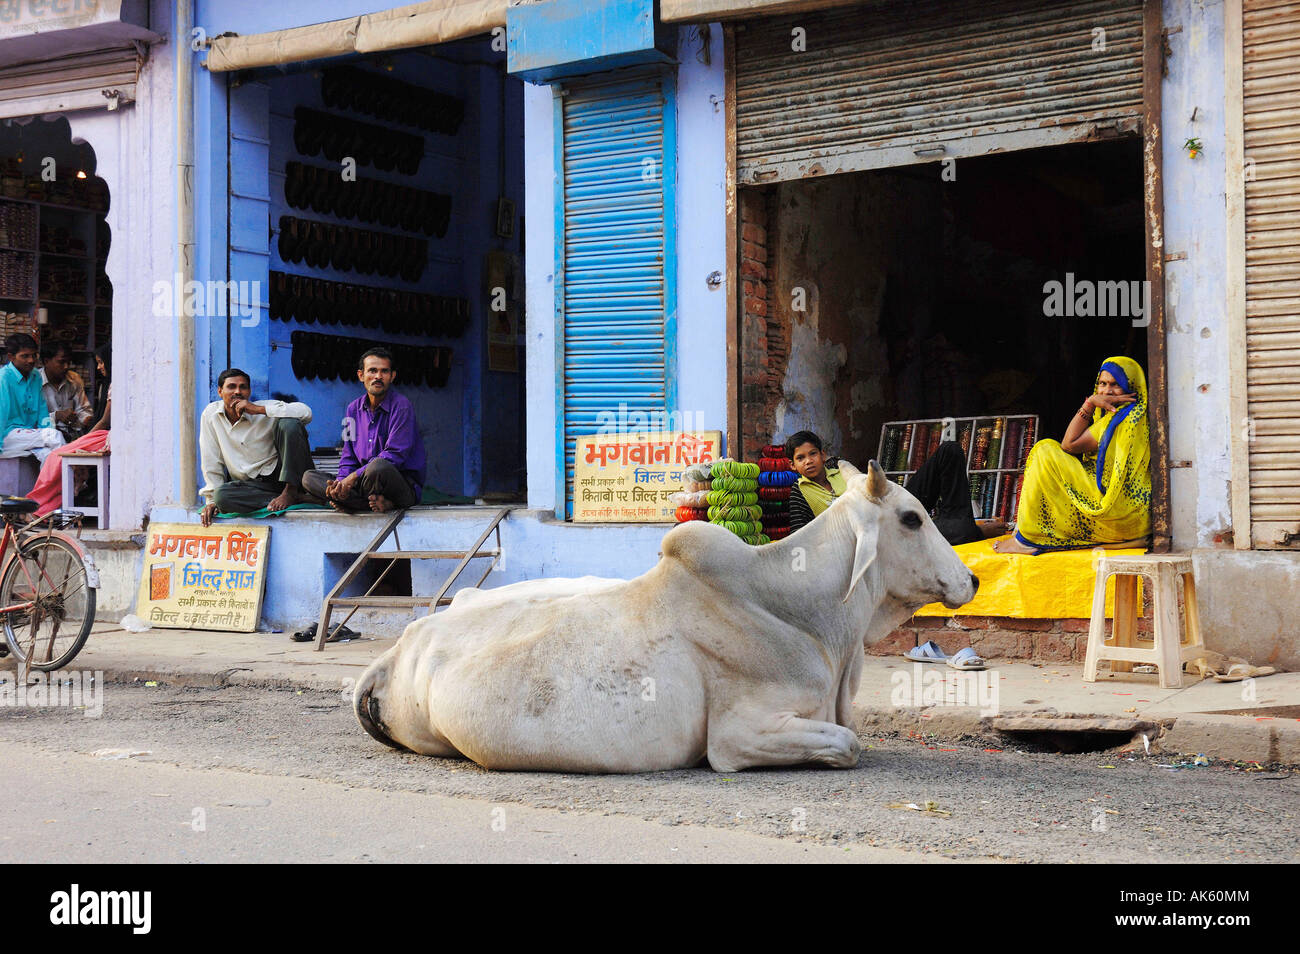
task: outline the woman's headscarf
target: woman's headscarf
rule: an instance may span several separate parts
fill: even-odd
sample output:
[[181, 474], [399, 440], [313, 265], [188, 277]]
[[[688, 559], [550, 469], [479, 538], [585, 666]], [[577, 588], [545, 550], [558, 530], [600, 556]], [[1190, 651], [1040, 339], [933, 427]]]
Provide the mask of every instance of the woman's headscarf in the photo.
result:
[[1102, 371], [1109, 372], [1125, 393], [1133, 393], [1137, 397], [1134, 402], [1112, 411], [1095, 408], [1092, 421], [1107, 420], [1106, 428], [1098, 443], [1095, 476], [1098, 488], [1104, 495], [1102, 505], [1103, 511], [1119, 496], [1149, 504], [1150, 494], [1150, 448], [1147, 386], [1144, 373], [1138, 363], [1122, 355], [1105, 359], [1098, 373], [1094, 389]]

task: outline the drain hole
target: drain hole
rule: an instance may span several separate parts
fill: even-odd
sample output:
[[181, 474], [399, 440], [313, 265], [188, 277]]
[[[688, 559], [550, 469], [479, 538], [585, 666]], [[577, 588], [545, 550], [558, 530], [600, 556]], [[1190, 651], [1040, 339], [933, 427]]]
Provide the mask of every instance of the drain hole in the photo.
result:
[[1077, 730], [1063, 731], [1040, 730], [1032, 731], [1004, 732], [1004, 737], [1024, 751], [1063, 753], [1069, 754], [1105, 751], [1126, 745], [1133, 739], [1132, 731], [1111, 731], [1101, 730], [1081, 731]]

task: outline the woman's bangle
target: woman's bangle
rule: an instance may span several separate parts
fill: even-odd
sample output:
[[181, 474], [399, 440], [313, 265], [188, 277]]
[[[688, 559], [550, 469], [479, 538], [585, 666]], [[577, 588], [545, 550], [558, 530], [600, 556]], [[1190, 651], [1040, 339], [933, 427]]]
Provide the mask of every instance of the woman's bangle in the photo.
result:
[[1078, 411], [1076, 416], [1083, 418], [1084, 420], [1088, 420], [1091, 416], [1091, 410], [1089, 407], [1085, 406]]

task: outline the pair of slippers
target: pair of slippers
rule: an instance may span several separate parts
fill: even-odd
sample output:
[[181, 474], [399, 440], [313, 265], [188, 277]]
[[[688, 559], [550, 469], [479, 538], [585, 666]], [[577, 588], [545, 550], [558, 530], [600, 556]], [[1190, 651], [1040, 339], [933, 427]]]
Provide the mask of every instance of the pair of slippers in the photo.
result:
[[1203, 678], [1211, 678], [1217, 682], [1239, 682], [1246, 679], [1263, 677], [1278, 672], [1274, 667], [1268, 666], [1256, 667], [1240, 656], [1227, 656], [1221, 653], [1207, 649], [1202, 656], [1189, 661], [1186, 666], [1188, 673]]
[[946, 655], [934, 641], [928, 641], [922, 645], [909, 650], [905, 655], [908, 660], [921, 663], [943, 663], [956, 670], [969, 671], [983, 670], [987, 668], [985, 661], [970, 647], [966, 647], [950, 656]]
[[[335, 631], [327, 638], [326, 642], [336, 642], [352, 640], [361, 638], [361, 634], [345, 626], [335, 627]], [[312, 623], [305, 630], [293, 633], [291, 639], [298, 642], [310, 642], [316, 640], [318, 623]]]

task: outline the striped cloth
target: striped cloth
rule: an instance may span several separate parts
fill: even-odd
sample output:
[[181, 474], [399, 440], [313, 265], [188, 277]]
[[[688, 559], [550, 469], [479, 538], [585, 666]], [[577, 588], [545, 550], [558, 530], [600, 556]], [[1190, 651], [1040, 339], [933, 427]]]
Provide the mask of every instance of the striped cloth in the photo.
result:
[[797, 486], [790, 489], [791, 493], [789, 498], [790, 532], [796, 531], [811, 522], [814, 518], [813, 511]]

